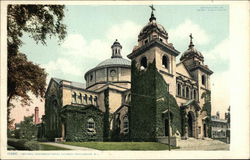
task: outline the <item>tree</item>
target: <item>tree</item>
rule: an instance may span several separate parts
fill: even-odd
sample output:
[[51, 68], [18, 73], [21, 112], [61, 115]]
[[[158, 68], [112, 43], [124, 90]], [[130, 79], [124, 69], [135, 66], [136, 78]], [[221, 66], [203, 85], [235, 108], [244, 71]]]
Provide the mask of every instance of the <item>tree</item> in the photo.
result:
[[8, 64], [8, 91], [7, 95], [8, 119], [8, 127], [11, 123], [11, 120], [9, 116], [11, 110], [14, 106], [10, 101], [16, 98], [20, 98], [23, 105], [27, 105], [31, 100], [29, 93], [33, 93], [37, 97], [44, 97], [45, 92], [46, 80], [47, 75], [44, 69], [37, 64], [35, 64], [27, 59], [25, 53], [20, 53], [19, 49], [23, 44], [21, 39], [24, 33], [27, 33], [36, 43], [40, 43], [46, 46], [46, 39], [57, 35], [59, 43], [65, 38], [66, 34], [66, 26], [62, 22], [64, 17], [64, 13], [65, 5], [8, 5], [7, 16], [7, 30]]
[[20, 123], [20, 127], [19, 132], [20, 139], [35, 140], [37, 137], [37, 128], [35, 124], [33, 122], [33, 114], [32, 116], [24, 117], [24, 120]]

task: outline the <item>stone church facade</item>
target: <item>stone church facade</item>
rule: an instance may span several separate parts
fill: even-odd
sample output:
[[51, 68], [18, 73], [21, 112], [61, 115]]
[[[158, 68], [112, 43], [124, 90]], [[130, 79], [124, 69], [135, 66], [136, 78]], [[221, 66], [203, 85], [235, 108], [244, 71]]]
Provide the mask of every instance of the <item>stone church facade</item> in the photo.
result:
[[[122, 45], [116, 40], [111, 47], [112, 54], [111, 58], [107, 59], [100, 63], [95, 67], [86, 72], [84, 76], [86, 83], [81, 83], [73, 82], [56, 78], [51, 79], [46, 92], [45, 109], [45, 113], [39, 134], [41, 139], [44, 138], [53, 141], [58, 138], [69, 141], [157, 141], [162, 138], [169, 136], [168, 129], [170, 129], [170, 136], [183, 138], [185, 139], [190, 137], [199, 138], [209, 137], [211, 132], [210, 121], [211, 113], [210, 92], [210, 76], [213, 72], [205, 65], [202, 53], [195, 49], [192, 39], [192, 35], [190, 35], [190, 41], [187, 50], [181, 54], [180, 62], [176, 63], [176, 59], [180, 52], [174, 48], [173, 44], [168, 42], [168, 34], [164, 27], [158, 23], [152, 10], [151, 16], [148, 23], [143, 27], [138, 36], [138, 43], [127, 57], [132, 61], [130, 61], [121, 57]], [[168, 120], [170, 114], [170, 127]]]

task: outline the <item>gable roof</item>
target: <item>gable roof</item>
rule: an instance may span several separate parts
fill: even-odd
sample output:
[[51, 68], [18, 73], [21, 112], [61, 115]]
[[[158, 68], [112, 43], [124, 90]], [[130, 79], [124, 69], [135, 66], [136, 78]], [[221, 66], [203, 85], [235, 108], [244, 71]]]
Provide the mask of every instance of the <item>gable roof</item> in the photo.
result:
[[177, 64], [176, 67], [176, 72], [187, 77], [192, 79], [192, 77], [189, 71], [185, 65], [183, 65], [185, 64], [181, 62]]
[[52, 79], [59, 84], [62, 82], [60, 81], [65, 81], [70, 82], [72, 87], [74, 87], [84, 89], [86, 88], [86, 84], [84, 83], [77, 82], [65, 80], [58, 78], [50, 78]]

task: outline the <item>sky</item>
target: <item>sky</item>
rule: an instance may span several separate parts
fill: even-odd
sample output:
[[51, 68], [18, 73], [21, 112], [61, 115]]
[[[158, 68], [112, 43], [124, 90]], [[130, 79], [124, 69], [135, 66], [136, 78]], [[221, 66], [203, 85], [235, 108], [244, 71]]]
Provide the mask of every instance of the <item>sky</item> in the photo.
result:
[[[111, 57], [111, 46], [117, 38], [123, 47], [122, 52], [123, 59], [130, 54], [134, 46], [137, 45], [137, 38], [140, 31], [149, 21], [151, 10], [148, 5], [79, 5], [71, 6], [66, 6], [64, 23], [67, 25], [67, 37], [59, 46], [56, 37], [47, 40], [47, 45], [36, 44], [26, 33], [22, 39], [24, 43], [20, 50], [27, 55], [28, 59], [44, 68], [48, 74], [47, 83], [53, 77], [79, 82], [85, 83], [84, 77], [84, 73], [98, 64], [102, 61]], [[169, 42], [173, 44], [176, 49], [182, 53], [188, 48], [189, 42], [189, 34], [192, 32], [195, 48], [201, 52], [205, 58], [205, 62], [214, 73], [211, 77], [212, 103], [212, 115], [219, 111], [223, 115], [229, 105], [229, 73], [230, 61], [228, 52], [229, 40], [229, 7], [226, 5], [215, 5], [211, 6], [205, 5], [154, 5], [156, 22], [164, 26], [169, 36]], [[18, 108], [14, 109], [12, 114], [17, 122], [23, 118], [19, 115], [26, 115], [34, 113], [33, 107], [39, 106], [41, 116], [44, 111], [44, 102], [35, 99], [32, 107], [28, 109]], [[176, 59], [179, 61], [181, 54]]]

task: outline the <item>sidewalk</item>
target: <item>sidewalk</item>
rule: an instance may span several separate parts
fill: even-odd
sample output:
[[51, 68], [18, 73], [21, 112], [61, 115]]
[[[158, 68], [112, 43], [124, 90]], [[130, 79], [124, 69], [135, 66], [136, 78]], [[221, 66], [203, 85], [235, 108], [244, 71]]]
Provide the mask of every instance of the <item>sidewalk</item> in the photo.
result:
[[202, 140], [200, 139], [190, 138], [186, 140], [180, 140], [179, 144], [180, 148], [179, 150], [210, 150], [229, 150], [230, 146], [230, 144], [227, 144], [223, 142], [216, 140], [210, 139], [206, 139]]
[[83, 147], [81, 147], [69, 145], [59, 143], [51, 142], [44, 142], [40, 144], [45, 144], [53, 146], [60, 147], [72, 150], [78, 150], [93, 151], [98, 151], [95, 149]]

